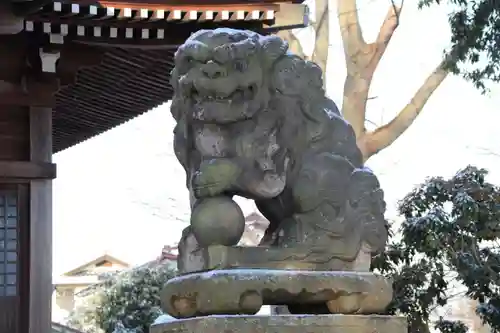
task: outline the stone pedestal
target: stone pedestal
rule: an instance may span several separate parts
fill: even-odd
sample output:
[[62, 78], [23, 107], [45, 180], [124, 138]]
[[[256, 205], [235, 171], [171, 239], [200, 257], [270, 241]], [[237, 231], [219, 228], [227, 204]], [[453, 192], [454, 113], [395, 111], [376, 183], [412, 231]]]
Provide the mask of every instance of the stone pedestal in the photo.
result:
[[[212, 333], [243, 333], [322, 332], [340, 330], [344, 333], [406, 333], [406, 322], [404, 318], [374, 315], [383, 311], [393, 298], [391, 284], [383, 277], [370, 272], [277, 270], [261, 269], [230, 269], [191, 273], [168, 281], [161, 294], [162, 308], [168, 314], [178, 319], [172, 322], [151, 325], [151, 333]], [[263, 305], [285, 305], [293, 315], [263, 316], [254, 316]]]
[[205, 315], [220, 314], [228, 315], [237, 314], [256, 314], [263, 305], [287, 305], [292, 313], [303, 314], [320, 314], [327, 313], [348, 314], [352, 313], [361, 314], [367, 314], [376, 313], [384, 310], [392, 299], [392, 288], [386, 279], [370, 272], [310, 271], [276, 270], [258, 269], [236, 269], [232, 270], [217, 270], [206, 272], [189, 274], [170, 280], [161, 293], [162, 307], [166, 313], [177, 318], [186, 318]]
[[169, 323], [153, 325], [149, 333], [244, 333], [324, 333], [328, 332], [355, 333], [406, 333], [407, 329], [406, 319], [401, 317], [370, 315], [285, 315], [281, 316], [213, 316], [188, 319], [184, 319]]

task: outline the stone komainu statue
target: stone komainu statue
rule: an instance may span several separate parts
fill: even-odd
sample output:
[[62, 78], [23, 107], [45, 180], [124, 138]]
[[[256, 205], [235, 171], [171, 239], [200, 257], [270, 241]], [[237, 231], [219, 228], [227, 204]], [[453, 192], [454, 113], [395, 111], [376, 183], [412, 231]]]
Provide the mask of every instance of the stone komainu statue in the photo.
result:
[[192, 208], [191, 226], [185, 230], [179, 249], [181, 270], [186, 264], [185, 260], [197, 249], [217, 244], [228, 246], [236, 245], [243, 231], [244, 219], [240, 209], [231, 199], [235, 195], [253, 199], [261, 213], [271, 222], [261, 245], [298, 250], [280, 259], [310, 262], [323, 269], [345, 269], [345, 263], [354, 263], [363, 251], [369, 255], [384, 248], [387, 238], [383, 194], [376, 176], [364, 166], [352, 127], [342, 118], [334, 102], [327, 98], [322, 87], [322, 72], [318, 66], [288, 52], [288, 44], [277, 36], [263, 36], [253, 32], [225, 29], [199, 31], [193, 35], [177, 51], [171, 81], [174, 91], [171, 110], [176, 122], [174, 147], [177, 158], [186, 170]]

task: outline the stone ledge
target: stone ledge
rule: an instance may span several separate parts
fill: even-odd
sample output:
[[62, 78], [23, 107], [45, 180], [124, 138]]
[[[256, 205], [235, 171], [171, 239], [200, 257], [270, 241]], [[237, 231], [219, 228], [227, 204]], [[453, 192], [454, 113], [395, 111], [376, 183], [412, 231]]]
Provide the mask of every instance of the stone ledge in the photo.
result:
[[302, 333], [306, 332], [311, 333], [339, 332], [346, 333], [407, 333], [407, 323], [406, 318], [393, 316], [369, 315], [285, 315], [283, 316], [215, 316], [178, 320], [167, 323], [159, 324], [151, 326], [150, 333], [222, 333]]
[[188, 259], [181, 263], [181, 272], [185, 274], [210, 270], [223, 269], [244, 268], [283, 269], [329, 271], [368, 271], [370, 266], [371, 254], [360, 250], [360, 246], [356, 242], [348, 240], [339, 240], [336, 244], [336, 251], [325, 247], [300, 246], [283, 248], [279, 247], [266, 247], [262, 246], [250, 247], [235, 246], [231, 247], [216, 245], [201, 248], [191, 253]]

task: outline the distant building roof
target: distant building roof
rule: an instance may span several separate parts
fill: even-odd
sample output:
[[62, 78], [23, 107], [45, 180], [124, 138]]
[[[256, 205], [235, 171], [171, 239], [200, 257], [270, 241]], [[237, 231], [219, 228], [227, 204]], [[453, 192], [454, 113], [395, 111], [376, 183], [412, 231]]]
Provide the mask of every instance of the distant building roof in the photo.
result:
[[72, 276], [79, 275], [80, 272], [84, 271], [88, 268], [102, 265], [106, 263], [118, 264], [119, 265], [126, 267], [130, 267], [130, 264], [115, 257], [108, 254], [104, 254], [104, 255], [98, 257], [75, 268], [63, 274], [63, 276]]
[[178, 254], [178, 249], [177, 245], [165, 245], [162, 250], [159, 260], [161, 261], [159, 262], [166, 260], [177, 260]]
[[174, 263], [169, 265], [171, 268], [172, 266], [176, 267], [177, 253], [177, 245], [167, 245], [163, 247], [160, 256], [155, 259], [134, 267], [129, 267], [125, 270], [111, 274], [105, 279], [101, 279], [98, 283], [95, 283], [83, 289], [76, 294], [81, 297], [85, 297], [93, 293], [99, 289], [109, 279], [119, 276], [119, 274], [123, 274], [131, 270], [134, 270], [147, 268], [151, 268], [170, 263]]
[[245, 221], [247, 225], [251, 225], [256, 227], [257, 228], [262, 228], [262, 230], [264, 230], [268, 227], [269, 223], [269, 222], [265, 217], [260, 214], [256, 212], [251, 213], [245, 217]]
[[256, 212], [253, 212], [245, 217], [245, 222], [246, 226], [245, 231], [239, 244], [243, 246], [255, 246], [259, 244], [269, 224], [269, 222], [265, 217], [260, 214]]

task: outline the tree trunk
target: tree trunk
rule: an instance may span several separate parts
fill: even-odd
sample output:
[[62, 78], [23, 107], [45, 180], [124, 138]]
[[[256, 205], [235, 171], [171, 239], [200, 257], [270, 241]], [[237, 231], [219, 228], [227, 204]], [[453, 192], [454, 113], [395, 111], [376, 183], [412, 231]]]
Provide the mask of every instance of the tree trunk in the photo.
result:
[[372, 156], [390, 145], [410, 127], [422, 110], [425, 104], [449, 73], [445, 68], [445, 59], [441, 62], [425, 81], [408, 104], [403, 108], [395, 118], [388, 123], [372, 131], [368, 132], [365, 127], [368, 94], [374, 73], [398, 25], [402, 7], [393, 4], [389, 7], [388, 12], [381, 26], [375, 42], [369, 44], [365, 42], [361, 29], [355, 0], [337, 0], [338, 17], [344, 49], [347, 70], [347, 74], [344, 85], [344, 92], [342, 110], [343, 115], [352, 126], [356, 135], [358, 146], [362, 152], [365, 163]]
[[315, 44], [311, 60], [317, 64], [321, 69], [323, 73], [323, 87], [326, 88], [326, 76], [327, 64], [329, 49], [329, 0], [315, 0], [315, 21], [312, 25], [315, 31]]

